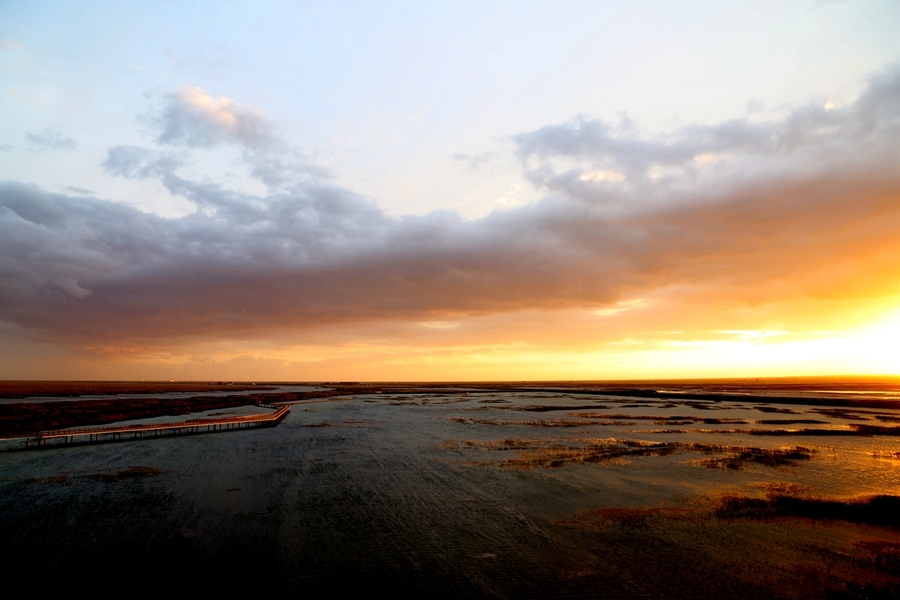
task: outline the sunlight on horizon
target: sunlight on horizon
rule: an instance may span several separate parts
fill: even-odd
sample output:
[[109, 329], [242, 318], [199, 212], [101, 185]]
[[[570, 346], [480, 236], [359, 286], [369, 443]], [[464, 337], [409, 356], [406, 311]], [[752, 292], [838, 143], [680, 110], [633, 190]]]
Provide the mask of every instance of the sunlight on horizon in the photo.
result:
[[[158, 353], [133, 348], [130, 354], [92, 364], [84, 359], [69, 368], [91, 373], [90, 377], [120, 379], [139, 378], [274, 380], [349, 380], [382, 381], [465, 380], [640, 379], [856, 375], [900, 375], [900, 357], [896, 340], [900, 339], [900, 309], [867, 324], [842, 331], [798, 332], [763, 330], [710, 330], [711, 338], [696, 332], [693, 339], [654, 338], [606, 343], [599, 347], [573, 351], [522, 343], [443, 346], [377, 342], [324, 346], [315, 345], [282, 347], [264, 340], [201, 344], [189, 351]], [[451, 331], [461, 324], [427, 323], [438, 331]]]

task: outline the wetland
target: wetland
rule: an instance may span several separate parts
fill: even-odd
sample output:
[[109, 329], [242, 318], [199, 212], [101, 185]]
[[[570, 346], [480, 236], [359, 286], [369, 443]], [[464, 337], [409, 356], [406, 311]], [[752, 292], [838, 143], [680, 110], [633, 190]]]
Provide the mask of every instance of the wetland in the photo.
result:
[[247, 390], [190, 389], [123, 392], [84, 397], [67, 387], [68, 397], [22, 394], [0, 402], [0, 423], [23, 423], [30, 397], [44, 420], [75, 414], [78, 426], [117, 421], [219, 414], [261, 402], [291, 402], [291, 413], [275, 428], [150, 440], [25, 450], [9, 442], [0, 453], [0, 550], [6, 571], [50, 589], [74, 589], [139, 582], [143, 589], [163, 591], [174, 584], [198, 591], [267, 591], [314, 597], [344, 592], [384, 592], [402, 596], [516, 598], [686, 598], [891, 598], [900, 595], [900, 409], [895, 382], [790, 381], [758, 386], [750, 382], [662, 382], [655, 384], [333, 384], [247, 386]]

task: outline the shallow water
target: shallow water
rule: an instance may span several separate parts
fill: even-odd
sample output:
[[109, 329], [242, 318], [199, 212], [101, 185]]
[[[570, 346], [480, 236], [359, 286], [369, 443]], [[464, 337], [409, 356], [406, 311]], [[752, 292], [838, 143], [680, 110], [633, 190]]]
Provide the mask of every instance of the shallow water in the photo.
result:
[[[296, 406], [277, 428], [106, 444], [0, 453], [0, 549], [10, 570], [74, 589], [100, 581], [141, 581], [143, 586], [165, 589], [168, 582], [187, 579], [197, 589], [289, 591], [317, 596], [345, 590], [453, 597], [631, 597], [805, 596], [802, 579], [779, 561], [768, 576], [741, 572], [743, 547], [765, 564], [769, 544], [794, 561], [810, 560], [800, 549], [819, 543], [839, 557], [850, 541], [872, 536], [900, 541], [895, 530], [813, 528], [788, 535], [774, 525], [662, 522], [654, 527], [572, 525], [592, 508], [698, 507], [725, 493], [760, 497], [773, 489], [791, 489], [810, 496], [849, 497], [865, 494], [900, 494], [900, 459], [900, 438], [896, 435], [855, 436], [757, 435], [758, 430], [849, 429], [854, 424], [898, 426], [899, 409], [866, 409], [837, 416], [810, 405], [656, 400], [564, 393], [497, 391], [467, 394], [377, 394]], [[540, 462], [545, 453], [594, 445], [611, 447], [624, 441], [636, 448], [659, 442], [678, 444], [659, 454], [614, 456], [584, 463], [575, 458], [553, 466]], [[750, 461], [737, 468], [711, 468], [704, 461], [731, 456], [741, 448], [776, 450], [800, 446], [809, 450], [809, 457], [776, 467]], [[817, 424], [760, 424], [772, 419], [815, 420]], [[689, 444], [732, 448], [710, 453], [689, 448]], [[134, 475], [125, 471], [134, 465], [160, 470]], [[841, 584], [817, 579], [823, 588]]]

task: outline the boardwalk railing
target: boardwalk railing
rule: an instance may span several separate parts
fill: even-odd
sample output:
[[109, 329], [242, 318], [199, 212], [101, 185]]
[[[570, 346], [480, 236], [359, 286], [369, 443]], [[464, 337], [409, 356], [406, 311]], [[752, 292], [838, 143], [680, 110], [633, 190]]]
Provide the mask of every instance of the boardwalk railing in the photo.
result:
[[0, 440], [24, 440], [26, 446], [36, 445], [45, 446], [52, 440], [62, 440], [62, 444], [100, 442], [184, 434], [211, 433], [240, 429], [275, 426], [286, 416], [290, 409], [289, 405], [279, 404], [258, 404], [263, 408], [273, 409], [272, 413], [224, 418], [200, 419], [163, 423], [152, 423], [46, 430], [25, 435], [3, 436]]

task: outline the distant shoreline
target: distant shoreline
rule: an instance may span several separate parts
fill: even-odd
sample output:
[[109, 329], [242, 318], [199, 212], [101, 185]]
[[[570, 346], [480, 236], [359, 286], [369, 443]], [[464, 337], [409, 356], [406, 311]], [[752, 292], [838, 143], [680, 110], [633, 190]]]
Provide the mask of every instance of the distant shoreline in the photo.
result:
[[[897, 407], [900, 402], [900, 378], [792, 378], [757, 380], [742, 379], [591, 382], [561, 381], [557, 382], [387, 383], [323, 383], [314, 391], [292, 392], [277, 391], [280, 384], [201, 382], [56, 382], [34, 381], [0, 382], [0, 399], [61, 398], [42, 402], [0, 402], [0, 436], [31, 433], [43, 430], [102, 425], [117, 422], [166, 416], [175, 416], [216, 409], [263, 403], [289, 403], [344, 396], [376, 394], [413, 394], [452, 395], [495, 392], [552, 393], [563, 391], [594, 396], [616, 396], [639, 399], [693, 401], [703, 403], [738, 402], [884, 409]], [[168, 392], [195, 393], [189, 397], [158, 397]], [[105, 395], [111, 398], [81, 398], [85, 395]], [[141, 397], [142, 394], [158, 394], [157, 398]]]

